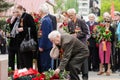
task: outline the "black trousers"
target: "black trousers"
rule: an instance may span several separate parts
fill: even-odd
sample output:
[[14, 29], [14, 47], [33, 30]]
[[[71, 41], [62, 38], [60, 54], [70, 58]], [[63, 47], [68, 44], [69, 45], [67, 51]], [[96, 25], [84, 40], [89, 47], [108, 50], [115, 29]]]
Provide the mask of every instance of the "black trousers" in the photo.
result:
[[67, 69], [65, 70], [70, 72], [70, 80], [80, 80], [80, 78], [79, 78], [77, 69], [75, 68], [73, 64], [68, 63], [65, 69]]
[[20, 53], [20, 62], [21, 68], [28, 68], [28, 69], [33, 67], [33, 53], [35, 52], [30, 51], [28, 52]]
[[1, 54], [6, 54], [6, 46], [4, 45], [0, 45], [0, 48]]
[[88, 62], [89, 66], [89, 70], [94, 70], [92, 71], [99, 69], [99, 64], [100, 62], [99, 57], [98, 48], [96, 47], [90, 47], [89, 45], [90, 56], [89, 54]]
[[45, 71], [48, 71], [51, 67], [51, 63], [50, 50], [52, 49], [47, 49], [49, 50], [44, 50], [43, 52], [39, 52], [37, 61], [38, 63], [37, 62], [38, 67], [38, 71], [41, 73]]
[[118, 66], [117, 66], [120, 71], [120, 48], [118, 48]]
[[13, 50], [13, 48], [9, 48], [9, 54], [8, 55], [9, 59], [8, 57], [9, 61], [9, 67], [11, 67], [13, 71], [14, 69], [15, 71], [15, 57], [16, 55], [16, 59], [17, 61], [16, 60], [17, 64], [17, 68], [20, 69], [20, 65], [19, 58], [20, 60], [19, 54], [19, 50], [14, 48]]

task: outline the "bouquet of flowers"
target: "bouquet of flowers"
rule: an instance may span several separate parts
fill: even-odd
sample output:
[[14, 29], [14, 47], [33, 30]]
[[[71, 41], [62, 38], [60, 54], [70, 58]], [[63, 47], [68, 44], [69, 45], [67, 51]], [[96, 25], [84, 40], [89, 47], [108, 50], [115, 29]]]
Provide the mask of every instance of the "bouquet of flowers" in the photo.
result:
[[97, 35], [96, 39], [99, 44], [102, 40], [107, 41], [111, 41], [111, 37], [112, 35], [111, 31], [110, 31], [106, 29], [104, 24], [101, 24], [97, 26], [96, 29], [96, 37]]
[[32, 14], [36, 27], [40, 26], [40, 21], [39, 23], [40, 18], [39, 14], [37, 14], [33, 12]]
[[69, 32], [68, 29], [68, 23], [64, 22], [60, 25], [60, 29], [61, 27], [64, 31], [68, 33]]

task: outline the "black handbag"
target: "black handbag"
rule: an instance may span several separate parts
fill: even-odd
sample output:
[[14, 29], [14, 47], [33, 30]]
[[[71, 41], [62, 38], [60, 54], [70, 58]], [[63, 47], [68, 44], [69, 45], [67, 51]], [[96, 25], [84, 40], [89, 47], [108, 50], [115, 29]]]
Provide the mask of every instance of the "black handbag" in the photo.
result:
[[32, 51], [36, 51], [37, 46], [36, 45], [38, 44], [34, 41], [35, 40], [31, 38], [30, 32], [30, 28], [28, 28], [28, 39], [27, 41], [26, 36], [20, 45], [20, 52], [25, 52]]

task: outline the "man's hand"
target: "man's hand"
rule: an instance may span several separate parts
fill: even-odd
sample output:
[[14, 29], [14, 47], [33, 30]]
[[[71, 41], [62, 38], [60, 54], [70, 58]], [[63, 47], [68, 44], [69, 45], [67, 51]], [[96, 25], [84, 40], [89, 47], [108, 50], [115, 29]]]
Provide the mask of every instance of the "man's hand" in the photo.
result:
[[39, 48], [39, 51], [42, 52], [43, 52], [43, 48]]
[[23, 28], [18, 28], [18, 30], [17, 28], [18, 32], [22, 32], [23, 30]]
[[60, 70], [58, 67], [54, 72], [54, 74], [59, 74]]
[[70, 35], [74, 36], [72, 37], [77, 37], [77, 34], [75, 33]]

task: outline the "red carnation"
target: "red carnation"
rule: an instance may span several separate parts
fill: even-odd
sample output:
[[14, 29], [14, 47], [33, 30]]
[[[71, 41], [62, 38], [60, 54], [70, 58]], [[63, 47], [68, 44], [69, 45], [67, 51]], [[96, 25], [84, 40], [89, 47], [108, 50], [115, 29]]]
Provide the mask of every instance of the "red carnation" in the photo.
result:
[[33, 20], [35, 21], [34, 22], [36, 23], [40, 20], [37, 18]]
[[68, 25], [68, 23], [63, 22], [63, 24], [66, 28]]
[[59, 76], [60, 75], [56, 74], [54, 75], [49, 79], [52, 80], [59, 79]]
[[105, 24], [101, 23], [100, 22], [99, 26], [104, 27], [105, 27]]
[[106, 34], [110, 33], [108, 32], [110, 31], [106, 31]]
[[8, 23], [10, 23], [11, 19], [12, 18], [9, 18], [5, 21]]

